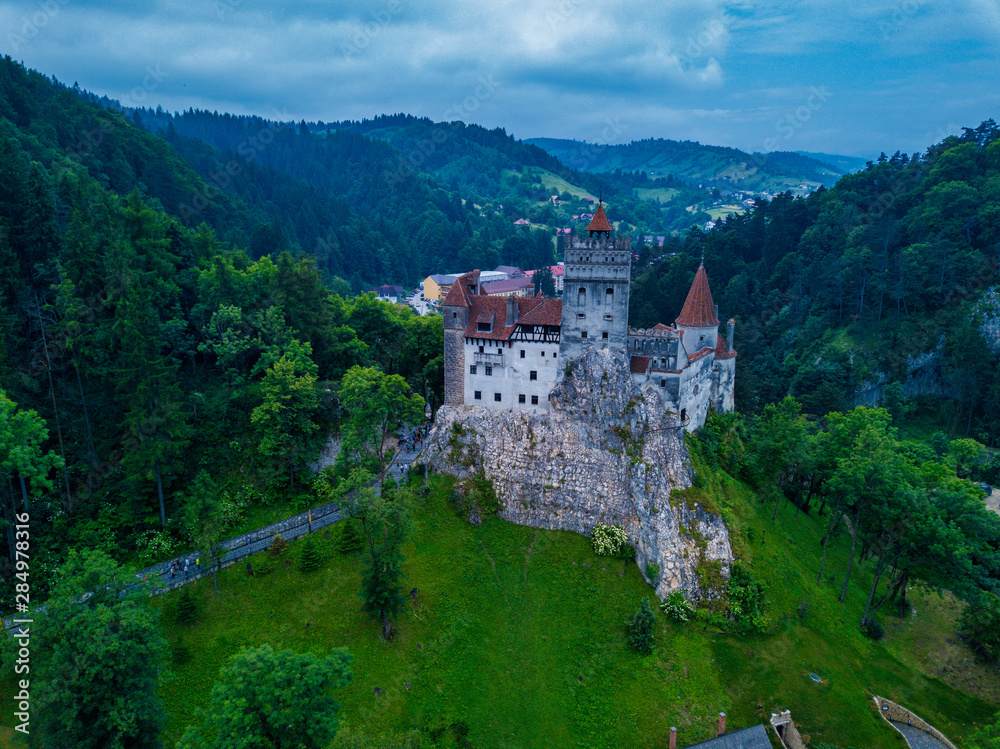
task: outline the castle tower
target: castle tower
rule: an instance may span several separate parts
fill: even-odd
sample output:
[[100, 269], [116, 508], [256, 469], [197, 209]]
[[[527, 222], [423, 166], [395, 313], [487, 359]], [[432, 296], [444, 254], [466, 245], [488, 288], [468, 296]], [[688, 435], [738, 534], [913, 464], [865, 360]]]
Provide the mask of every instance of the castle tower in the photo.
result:
[[465, 342], [465, 334], [468, 323], [469, 313], [468, 294], [479, 294], [479, 270], [474, 270], [454, 282], [442, 305], [444, 332], [444, 405], [459, 406], [464, 405]]
[[700, 264], [680, 314], [676, 321], [676, 326], [683, 331], [682, 340], [686, 353], [690, 355], [704, 348], [715, 348], [718, 341], [718, 330], [719, 322], [716, 308], [713, 301], [704, 265]]
[[589, 345], [626, 351], [627, 345], [627, 328], [631, 259], [630, 237], [611, 237], [615, 229], [607, 218], [602, 201], [587, 228], [590, 237], [571, 236], [567, 240], [564, 258], [565, 262], [560, 345], [560, 359], [570, 361], [580, 356]]

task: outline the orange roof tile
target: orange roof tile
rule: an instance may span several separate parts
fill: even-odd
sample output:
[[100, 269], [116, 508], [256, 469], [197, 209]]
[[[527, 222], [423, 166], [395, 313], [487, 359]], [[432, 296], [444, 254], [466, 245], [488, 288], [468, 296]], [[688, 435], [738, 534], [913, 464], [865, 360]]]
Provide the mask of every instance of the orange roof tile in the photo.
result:
[[735, 350], [728, 350], [726, 341], [723, 336], [719, 335], [715, 351], [715, 360], [724, 360], [733, 358], [737, 355]]
[[587, 231], [610, 232], [614, 230], [614, 228], [608, 219], [602, 205], [600, 205], [586, 228]]
[[637, 355], [633, 355], [630, 359], [630, 373], [643, 374], [647, 373], [651, 359], [651, 357]]
[[676, 325], [683, 327], [698, 327], [703, 328], [719, 326], [719, 321], [715, 313], [713, 301], [706, 272], [702, 263], [699, 267], [687, 296], [680, 315], [676, 320]]

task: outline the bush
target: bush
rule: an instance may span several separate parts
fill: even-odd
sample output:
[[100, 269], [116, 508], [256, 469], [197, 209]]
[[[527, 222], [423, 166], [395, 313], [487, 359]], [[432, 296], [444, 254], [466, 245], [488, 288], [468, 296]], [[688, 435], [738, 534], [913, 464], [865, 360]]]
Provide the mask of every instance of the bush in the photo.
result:
[[679, 622], [688, 622], [694, 612], [693, 608], [681, 591], [675, 590], [670, 593], [660, 606], [661, 610], [673, 620]]
[[763, 631], [767, 628], [766, 607], [766, 586], [753, 578], [749, 568], [738, 562], [733, 564], [728, 585], [729, 607], [732, 620], [731, 629], [738, 634], [746, 634]]
[[987, 659], [993, 661], [1000, 660], [1000, 596], [985, 591], [981, 599], [968, 605], [963, 613], [959, 623], [959, 630], [970, 646]]
[[647, 579], [655, 586], [658, 581], [660, 569], [659, 565], [648, 561], [645, 566], [645, 574]]
[[632, 647], [642, 654], [652, 654], [654, 642], [653, 635], [653, 630], [655, 623], [655, 615], [648, 599], [644, 598], [639, 608], [636, 612], [631, 625], [629, 642]]
[[875, 641], [881, 640], [885, 633], [884, 627], [880, 621], [873, 618], [863, 627], [864, 634], [871, 639]]
[[271, 543], [267, 550], [268, 554], [272, 557], [277, 557], [284, 553], [284, 551], [288, 548], [289, 544], [280, 534], [275, 534]]
[[355, 521], [348, 519], [343, 522], [340, 536], [337, 547], [339, 552], [343, 554], [348, 554], [360, 551], [363, 547], [363, 539]]
[[319, 568], [322, 558], [314, 540], [313, 536], [307, 536], [303, 544], [298, 562], [298, 569], [302, 572], [308, 573], [314, 571]]
[[193, 590], [191, 585], [186, 585], [181, 588], [175, 611], [175, 617], [178, 622], [185, 624], [191, 624], [195, 622], [198, 616], [198, 602], [194, 595]]
[[595, 553], [600, 556], [619, 556], [624, 548], [629, 548], [627, 536], [624, 530], [621, 526], [598, 524], [592, 530], [592, 542]]

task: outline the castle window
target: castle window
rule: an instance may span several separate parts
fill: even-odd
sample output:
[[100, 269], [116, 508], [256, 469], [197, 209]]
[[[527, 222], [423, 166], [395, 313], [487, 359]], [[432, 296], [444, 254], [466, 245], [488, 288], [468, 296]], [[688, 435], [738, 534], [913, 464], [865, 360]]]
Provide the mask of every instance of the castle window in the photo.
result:
[[477, 348], [479, 349], [479, 353], [484, 353], [484, 346], [481, 345]]
[[585, 319], [586, 317], [585, 313], [578, 313], [577, 315], [577, 319], [580, 320]]
[[495, 393], [494, 396], [494, 401], [497, 402], [501, 402], [501, 394], [499, 393]]
[[477, 390], [478, 391], [474, 391], [474, 399], [477, 400], [481, 400], [482, 398], [482, 392]]
[[519, 394], [518, 396], [518, 400], [519, 404], [525, 404], [526, 400], [525, 394]]
[[607, 331], [603, 331], [602, 334], [602, 340], [608, 340], [608, 338], [609, 336]]
[[581, 339], [584, 340], [586, 340], [588, 336], [587, 335], [587, 331], [582, 331], [581, 335]]
[[666, 379], [661, 379], [660, 382], [661, 389], [666, 387]]
[[537, 380], [537, 371], [533, 370], [529, 372], [529, 378], [532, 382]]
[[532, 395], [531, 398], [531, 404], [534, 405], [538, 405], [538, 396], [536, 395]]
[[697, 395], [699, 392], [699, 385], [696, 384], [694, 387], [693, 391], [693, 395]]
[[604, 314], [603, 319], [608, 322], [612, 322], [613, 320], [613, 316], [611, 315], [605, 315]]
[[457, 320], [457, 313], [453, 312], [453, 321], [456, 320]]
[[492, 365], [486, 365], [485, 368], [485, 375], [490, 376], [492, 376], [493, 372], [493, 368]]
[[522, 349], [520, 351], [520, 358], [523, 359], [525, 358], [525, 351], [526, 350]]
[[545, 357], [545, 352], [543, 351], [541, 351], [541, 356], [544, 357]]
[[470, 365], [470, 374], [473, 375], [477, 374], [477, 365]]
[[687, 416], [686, 409], [681, 409], [681, 411], [680, 418], [682, 423], [687, 421]]
[[606, 302], [613, 302], [614, 292], [614, 288], [608, 287], [605, 292]]
[[586, 303], [586, 290], [584, 287], [580, 287], [578, 293], [578, 306], [584, 306]]

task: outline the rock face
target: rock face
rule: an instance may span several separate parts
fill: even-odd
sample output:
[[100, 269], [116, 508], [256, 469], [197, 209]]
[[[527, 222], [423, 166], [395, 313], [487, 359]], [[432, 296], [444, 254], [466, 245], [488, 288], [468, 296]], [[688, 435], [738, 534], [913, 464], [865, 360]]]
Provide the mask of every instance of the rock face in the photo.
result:
[[515, 523], [546, 529], [566, 529], [588, 534], [597, 523], [622, 525], [636, 550], [637, 564], [645, 577], [647, 564], [659, 565], [656, 590], [661, 597], [678, 588], [694, 599], [710, 592], [702, 588], [696, 568], [716, 567], [726, 577], [733, 557], [727, 528], [721, 519], [677, 496], [671, 503], [671, 491], [690, 486], [692, 475], [677, 415], [665, 410], [654, 385], [638, 390], [632, 382], [627, 362], [621, 354], [591, 348], [571, 365], [571, 373], [561, 375], [551, 394], [549, 414], [494, 410], [471, 406], [441, 407], [421, 459], [436, 471], [467, 477], [481, 470], [492, 480], [501, 505], [500, 517]]

